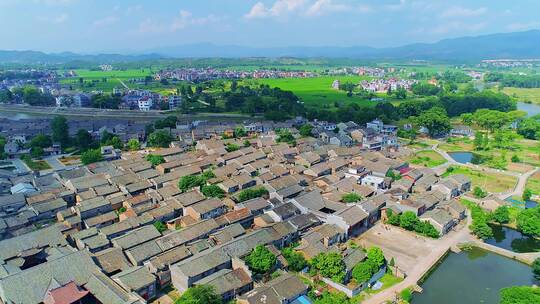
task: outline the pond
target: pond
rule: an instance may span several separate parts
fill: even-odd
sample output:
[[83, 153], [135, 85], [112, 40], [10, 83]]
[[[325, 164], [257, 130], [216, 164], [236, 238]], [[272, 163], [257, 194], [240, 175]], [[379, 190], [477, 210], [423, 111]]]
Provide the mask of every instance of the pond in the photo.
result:
[[486, 157], [472, 152], [463, 151], [461, 152], [448, 152], [449, 156], [453, 158], [456, 162], [464, 164], [470, 163], [475, 164], [481, 164], [486, 161]]
[[509, 198], [508, 198], [504, 200], [512, 203], [513, 206], [518, 207], [523, 209], [527, 209], [536, 207], [538, 204], [537, 202], [533, 201], [520, 201], [515, 199]]
[[540, 114], [540, 105], [536, 104], [530, 104], [522, 102], [518, 102], [517, 105], [517, 109], [523, 111], [527, 112], [529, 117], [532, 116]]
[[429, 276], [422, 285], [423, 293], [414, 295], [411, 304], [456, 304], [499, 303], [499, 292], [501, 288], [519, 285], [526, 285], [539, 284], [534, 278], [530, 267], [521, 263], [478, 248], [474, 248], [459, 254], [450, 253], [442, 262]]
[[523, 234], [519, 231], [514, 229], [498, 225], [489, 225], [492, 229], [493, 233], [493, 238], [485, 240], [485, 244], [486, 243], [515, 252], [522, 253], [531, 252], [535, 252], [540, 250], [540, 240], [534, 238]]

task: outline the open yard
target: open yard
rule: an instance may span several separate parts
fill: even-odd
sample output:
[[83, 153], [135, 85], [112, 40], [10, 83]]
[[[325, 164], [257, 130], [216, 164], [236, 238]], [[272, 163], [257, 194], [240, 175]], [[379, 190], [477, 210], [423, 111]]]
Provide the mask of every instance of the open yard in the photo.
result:
[[396, 266], [402, 271], [409, 273], [422, 261], [423, 257], [427, 256], [433, 251], [437, 244], [437, 240], [431, 239], [416, 235], [415, 233], [409, 232], [396, 227], [387, 226], [387, 230], [383, 224], [379, 224], [369, 230], [354, 240], [354, 242], [366, 248], [376, 246], [382, 249], [387, 260], [389, 261], [394, 258]]
[[469, 177], [472, 182], [472, 187], [478, 186], [482, 188], [483, 190], [494, 193], [505, 192], [513, 189], [517, 183], [517, 179], [514, 177], [509, 175], [501, 174], [478, 170], [460, 166], [450, 166], [454, 169], [450, 172], [448, 171], [441, 176], [445, 177], [457, 174], [462, 174]]
[[420, 151], [418, 152], [410, 158], [407, 160], [412, 164], [419, 165], [430, 168], [438, 166], [443, 164], [447, 162], [445, 158], [438, 153], [434, 151], [430, 150], [423, 150], [425, 151]]

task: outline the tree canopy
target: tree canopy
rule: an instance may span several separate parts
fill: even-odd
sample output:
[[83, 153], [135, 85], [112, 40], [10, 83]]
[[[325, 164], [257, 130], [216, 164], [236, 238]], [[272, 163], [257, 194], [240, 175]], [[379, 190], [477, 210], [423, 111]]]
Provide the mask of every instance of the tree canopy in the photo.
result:
[[275, 265], [277, 260], [276, 256], [271, 252], [263, 245], [257, 245], [252, 251], [246, 258], [246, 262], [250, 269], [256, 273], [260, 274], [264, 274], [269, 272]]
[[175, 301], [175, 304], [221, 304], [222, 300], [220, 296], [216, 294], [213, 286], [209, 285], [196, 285], [189, 288]]

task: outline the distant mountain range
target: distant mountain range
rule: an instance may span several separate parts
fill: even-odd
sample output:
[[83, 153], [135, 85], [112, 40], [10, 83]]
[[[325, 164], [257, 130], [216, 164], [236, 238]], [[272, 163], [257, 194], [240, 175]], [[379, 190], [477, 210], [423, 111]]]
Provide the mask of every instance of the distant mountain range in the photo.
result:
[[128, 62], [169, 58], [206, 58], [213, 57], [232, 58], [255, 57], [296, 57], [300, 58], [311, 57], [346, 58], [353, 58], [373, 60], [382, 59], [405, 60], [424, 60], [464, 62], [486, 59], [517, 59], [540, 58], [540, 29], [522, 32], [504, 33], [442, 40], [435, 43], [418, 43], [392, 48], [376, 48], [363, 46], [341, 47], [289, 47], [259, 48], [230, 45], [219, 45], [208, 43], [194, 44], [157, 48], [149, 50], [139, 55], [105, 54], [89, 55], [77, 54], [68, 52], [51, 54], [35, 51], [0, 51], [0, 63], [49, 63], [54, 64], [81, 61], [105, 63]]

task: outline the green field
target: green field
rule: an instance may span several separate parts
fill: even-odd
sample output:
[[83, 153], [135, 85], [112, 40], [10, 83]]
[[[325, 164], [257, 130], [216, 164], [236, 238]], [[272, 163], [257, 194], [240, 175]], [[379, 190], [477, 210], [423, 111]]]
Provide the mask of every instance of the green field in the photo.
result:
[[348, 97], [345, 91], [336, 90], [331, 87], [333, 81], [337, 79], [343, 82], [350, 82], [357, 84], [362, 80], [367, 80], [371, 77], [363, 76], [321, 76], [312, 78], [292, 78], [270, 79], [260, 79], [247, 82], [257, 84], [266, 84], [272, 87], [277, 87], [283, 90], [287, 90], [291, 91], [296, 95], [309, 107], [321, 107], [332, 108], [335, 102], [347, 104], [354, 103], [360, 103], [366, 105], [374, 105], [375, 103], [356, 96]]
[[519, 88], [505, 87], [503, 90], [504, 93], [515, 98], [519, 101], [526, 102], [530, 102], [536, 104], [540, 104], [540, 88]]
[[415, 155], [408, 159], [409, 162], [413, 164], [420, 165], [431, 168], [436, 167], [443, 164], [447, 162], [446, 159], [436, 152], [431, 150], [426, 150], [424, 151], [420, 151], [415, 154]]
[[503, 174], [499, 174], [488, 172], [480, 171], [465, 167], [459, 166], [450, 166], [455, 169], [451, 172], [447, 172], [442, 175], [442, 177], [445, 177], [457, 174], [462, 174], [469, 177], [472, 182], [472, 187], [479, 186], [484, 190], [492, 193], [496, 193], [508, 191], [514, 188], [518, 180], [515, 177]]
[[[107, 92], [111, 92], [113, 88], [124, 88], [122, 82], [130, 88], [137, 88], [142, 87], [137, 82], [142, 80], [143, 82], [146, 76], [152, 76], [153, 72], [149, 69], [132, 69], [124, 70], [102, 71], [80, 69], [75, 71], [77, 76], [73, 77], [63, 78], [60, 81], [61, 84], [71, 85], [75, 89], [79, 89], [85, 91], [90, 91], [101, 90]], [[79, 82], [82, 77], [83, 83]]]

